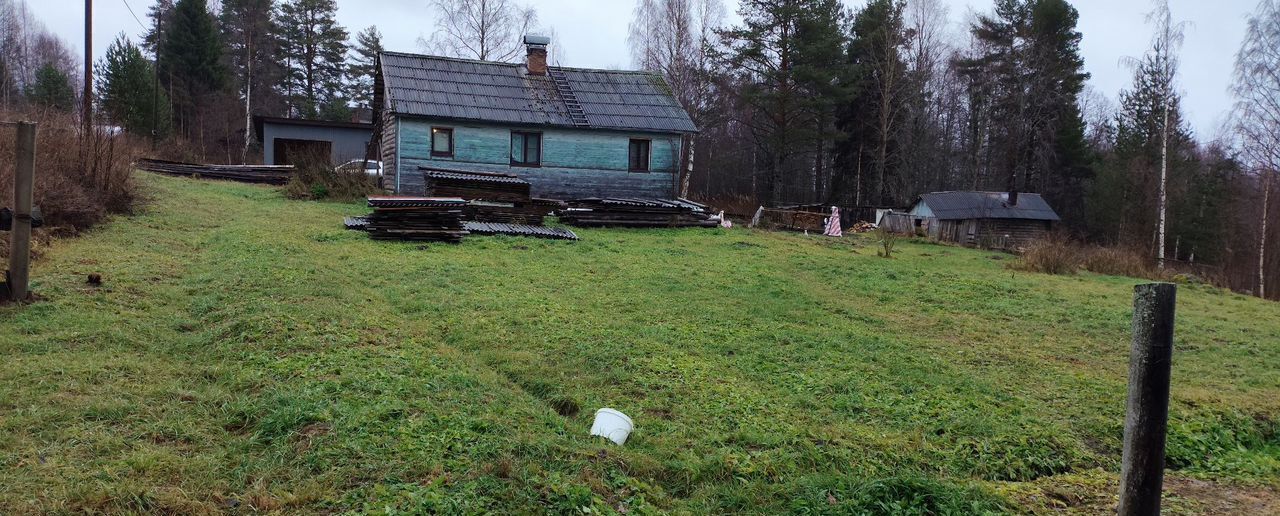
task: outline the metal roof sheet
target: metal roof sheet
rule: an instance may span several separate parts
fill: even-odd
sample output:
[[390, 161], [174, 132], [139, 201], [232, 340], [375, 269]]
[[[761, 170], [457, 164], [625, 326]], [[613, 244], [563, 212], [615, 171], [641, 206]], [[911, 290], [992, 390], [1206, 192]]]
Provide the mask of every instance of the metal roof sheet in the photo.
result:
[[924, 202], [938, 220], [979, 219], [983, 218], [1000, 219], [1021, 219], [1055, 221], [1061, 220], [1057, 214], [1039, 194], [1031, 193], [1019, 193], [1017, 206], [1009, 206], [1009, 194], [1005, 192], [958, 191], [921, 194], [919, 202]]
[[467, 60], [384, 51], [380, 56], [380, 67], [392, 111], [400, 114], [530, 125], [547, 125], [582, 128], [690, 133], [698, 131], [687, 113], [678, 103], [661, 77], [643, 72], [548, 67], [552, 71], [562, 73], [587, 120], [585, 127], [575, 123], [551, 76], [528, 75], [520, 64]]

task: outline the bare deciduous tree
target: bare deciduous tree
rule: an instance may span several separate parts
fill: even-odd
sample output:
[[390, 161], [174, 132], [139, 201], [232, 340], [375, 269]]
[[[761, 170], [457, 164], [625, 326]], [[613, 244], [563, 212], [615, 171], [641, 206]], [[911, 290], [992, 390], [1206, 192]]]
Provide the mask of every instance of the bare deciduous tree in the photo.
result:
[[[636, 6], [628, 37], [634, 62], [639, 68], [662, 75], [678, 101], [689, 113], [695, 124], [701, 126], [711, 114], [713, 105], [712, 60], [709, 50], [715, 36], [715, 30], [722, 26], [726, 11], [722, 0], [640, 0]], [[691, 174], [686, 171], [682, 175], [678, 190], [683, 197], [688, 195]], [[693, 156], [690, 152], [688, 168], [692, 168]]]
[[1280, 173], [1280, 7], [1275, 0], [1262, 0], [1250, 20], [1243, 45], [1237, 57], [1234, 91], [1237, 97], [1235, 118], [1237, 129], [1248, 165], [1259, 174], [1262, 191], [1260, 230], [1258, 245], [1258, 296], [1266, 296], [1266, 261], [1268, 222], [1270, 215], [1271, 189], [1274, 176]]
[[428, 51], [452, 57], [507, 62], [516, 60], [524, 50], [523, 37], [537, 27], [537, 13], [533, 7], [520, 5], [510, 0], [430, 0], [429, 4], [433, 11], [440, 13], [435, 32], [429, 37], [419, 38], [419, 45]]

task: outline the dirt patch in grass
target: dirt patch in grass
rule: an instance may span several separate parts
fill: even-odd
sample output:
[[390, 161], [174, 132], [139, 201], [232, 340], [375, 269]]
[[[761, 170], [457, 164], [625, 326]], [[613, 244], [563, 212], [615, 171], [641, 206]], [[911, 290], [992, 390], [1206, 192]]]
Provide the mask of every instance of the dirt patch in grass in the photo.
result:
[[[1043, 478], [1033, 483], [1012, 487], [1011, 497], [1031, 514], [1106, 514], [1115, 512], [1118, 504], [1119, 483], [1117, 474], [1096, 471]], [[1164, 513], [1178, 515], [1213, 515], [1280, 514], [1280, 492], [1273, 488], [1242, 486], [1183, 477], [1166, 477], [1162, 502]]]

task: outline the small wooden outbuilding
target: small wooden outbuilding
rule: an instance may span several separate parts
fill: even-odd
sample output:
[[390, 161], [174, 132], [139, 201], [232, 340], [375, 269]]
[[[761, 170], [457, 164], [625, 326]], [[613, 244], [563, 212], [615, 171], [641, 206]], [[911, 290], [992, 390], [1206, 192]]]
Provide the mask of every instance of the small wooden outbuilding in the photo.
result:
[[923, 232], [937, 240], [995, 249], [1015, 249], [1024, 247], [1034, 241], [1045, 237], [1061, 219], [1038, 193], [956, 191], [922, 194], [908, 213], [886, 217], [885, 223], [894, 231]]

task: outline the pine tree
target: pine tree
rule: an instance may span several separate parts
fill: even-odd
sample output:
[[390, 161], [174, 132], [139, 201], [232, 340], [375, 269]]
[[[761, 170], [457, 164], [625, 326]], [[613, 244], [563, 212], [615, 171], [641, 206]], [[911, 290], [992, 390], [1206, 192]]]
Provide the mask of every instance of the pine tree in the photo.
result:
[[904, 26], [903, 11], [905, 3], [900, 0], [873, 0], [853, 18], [851, 43], [848, 48], [848, 59], [855, 71], [855, 93], [842, 111], [840, 126], [849, 136], [842, 147], [844, 176], [851, 177], [854, 204], [888, 205], [894, 203], [891, 181], [893, 161], [897, 152], [897, 132], [904, 113], [907, 66], [901, 53], [910, 40]]
[[838, 83], [844, 69], [839, 57], [845, 39], [841, 30], [844, 14], [838, 0], [743, 0], [739, 13], [743, 19], [743, 25], [718, 32], [728, 48], [717, 52], [716, 57], [726, 69], [736, 71], [741, 88], [740, 98], [744, 108], [753, 114], [745, 120], [765, 169], [759, 197], [768, 204], [784, 201], [784, 188], [797, 180], [799, 170], [813, 170], [813, 163], [797, 163], [797, 157], [817, 147], [822, 140], [833, 136], [822, 117], [831, 111], [836, 101], [829, 88]]
[[293, 0], [282, 4], [280, 23], [282, 38], [282, 50], [286, 64], [286, 94], [292, 115], [307, 118], [314, 118], [320, 115], [321, 108], [334, 102], [344, 102], [342, 92], [346, 71], [345, 62], [348, 34], [336, 21], [336, 4], [334, 0]]
[[1029, 189], [1040, 190], [1068, 216], [1068, 224], [1077, 224], [1083, 213], [1083, 200], [1078, 193], [1092, 173], [1092, 160], [1084, 140], [1084, 122], [1078, 106], [1080, 94], [1089, 75], [1084, 72], [1079, 46], [1082, 35], [1077, 31], [1078, 13], [1066, 0], [997, 0], [994, 15], [981, 17], [970, 30], [979, 46], [979, 55], [957, 62], [958, 70], [974, 84], [975, 107], [984, 111], [974, 114], [977, 119], [987, 118], [986, 133], [975, 140], [987, 142], [991, 165], [1004, 181], [1003, 187], [1011, 191]]
[[212, 95], [221, 91], [226, 83], [227, 74], [223, 59], [223, 47], [205, 0], [178, 0], [164, 22], [163, 38], [158, 46], [158, 64], [160, 81], [168, 88], [180, 131], [185, 137], [192, 138], [194, 129], [202, 123], [205, 109]]
[[356, 43], [353, 47], [354, 54], [349, 65], [348, 74], [350, 80], [348, 97], [360, 107], [367, 108], [371, 106], [373, 98], [373, 87], [378, 55], [383, 51], [382, 36], [375, 26], [371, 26], [356, 34]]
[[172, 114], [167, 95], [157, 89], [152, 65], [143, 55], [140, 49], [122, 34], [108, 47], [105, 57], [98, 64], [98, 95], [102, 111], [111, 122], [121, 126], [130, 133], [141, 135], [151, 135], [154, 129], [157, 138], [167, 135]]
[[75, 95], [68, 76], [51, 63], [46, 63], [36, 72], [34, 82], [28, 89], [26, 93], [27, 100], [43, 108], [54, 109], [59, 111], [70, 112], [75, 108]]

